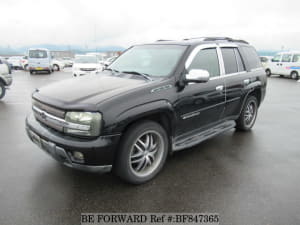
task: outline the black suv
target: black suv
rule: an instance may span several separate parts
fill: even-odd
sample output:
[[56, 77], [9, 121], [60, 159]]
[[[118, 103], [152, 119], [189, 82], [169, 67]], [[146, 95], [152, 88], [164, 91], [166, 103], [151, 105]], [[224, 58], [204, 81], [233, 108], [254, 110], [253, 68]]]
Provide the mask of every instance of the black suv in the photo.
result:
[[181, 41], [167, 41], [161, 40], [154, 43], [134, 46], [127, 50], [99, 75], [91, 75], [59, 82], [42, 88], [33, 92], [33, 114], [28, 116], [26, 120], [26, 129], [30, 139], [57, 160], [70, 167], [88, 171], [105, 172], [112, 170], [119, 176], [129, 182], [137, 184], [145, 182], [153, 178], [162, 168], [169, 153], [188, 148], [216, 135], [234, 128], [245, 131], [250, 130], [255, 122], [259, 106], [264, 98], [266, 90], [266, 75], [255, 49], [245, 41], [228, 38], [209, 37], [201, 38], [185, 39]]

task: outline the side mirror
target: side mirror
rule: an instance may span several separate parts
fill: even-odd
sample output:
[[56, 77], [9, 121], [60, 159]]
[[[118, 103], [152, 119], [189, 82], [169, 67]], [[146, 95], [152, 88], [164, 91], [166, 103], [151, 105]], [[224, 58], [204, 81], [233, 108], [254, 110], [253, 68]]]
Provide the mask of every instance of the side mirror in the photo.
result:
[[197, 83], [204, 83], [208, 81], [210, 76], [208, 71], [207, 70], [197, 69], [192, 69], [192, 71], [191, 69], [187, 75], [186, 73], [185, 82], [188, 83], [192, 83], [190, 82]]

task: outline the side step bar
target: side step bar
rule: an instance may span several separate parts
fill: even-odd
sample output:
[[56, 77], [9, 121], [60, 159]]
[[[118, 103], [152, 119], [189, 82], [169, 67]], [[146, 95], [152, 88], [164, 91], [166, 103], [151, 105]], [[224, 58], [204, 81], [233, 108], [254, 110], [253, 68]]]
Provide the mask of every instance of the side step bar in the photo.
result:
[[176, 138], [173, 144], [173, 151], [177, 151], [194, 146], [202, 142], [219, 134], [229, 130], [235, 127], [236, 125], [235, 121], [226, 121], [226, 122], [219, 124], [211, 128], [195, 134], [194, 135], [181, 138]]

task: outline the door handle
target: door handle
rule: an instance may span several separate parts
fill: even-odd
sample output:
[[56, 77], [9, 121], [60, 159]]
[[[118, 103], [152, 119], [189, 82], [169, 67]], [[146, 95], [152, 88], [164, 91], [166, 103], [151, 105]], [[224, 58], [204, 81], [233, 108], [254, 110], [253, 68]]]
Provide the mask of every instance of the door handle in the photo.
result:
[[244, 85], [248, 85], [250, 83], [250, 79], [245, 79], [244, 81]]
[[224, 87], [223, 85], [220, 85], [216, 87], [216, 91], [223, 91]]

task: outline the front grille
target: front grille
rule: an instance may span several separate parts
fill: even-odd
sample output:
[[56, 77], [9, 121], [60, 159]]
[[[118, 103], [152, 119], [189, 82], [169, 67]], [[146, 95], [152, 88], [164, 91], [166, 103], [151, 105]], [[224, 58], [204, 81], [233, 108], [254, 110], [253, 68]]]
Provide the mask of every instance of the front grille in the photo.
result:
[[41, 123], [45, 125], [58, 131], [63, 132], [63, 122], [60, 122], [60, 120], [63, 121], [65, 115], [65, 111], [61, 110], [45, 104], [35, 100], [33, 102], [33, 110], [35, 118]]
[[43, 103], [35, 100], [33, 100], [33, 106], [37, 107], [37, 108], [46, 112], [52, 115], [60, 118], [64, 118], [65, 116], [65, 112], [66, 111], [62, 110], [56, 108]]
[[97, 69], [95, 68], [80, 68], [81, 71], [95, 71]]

